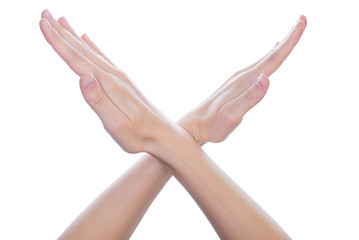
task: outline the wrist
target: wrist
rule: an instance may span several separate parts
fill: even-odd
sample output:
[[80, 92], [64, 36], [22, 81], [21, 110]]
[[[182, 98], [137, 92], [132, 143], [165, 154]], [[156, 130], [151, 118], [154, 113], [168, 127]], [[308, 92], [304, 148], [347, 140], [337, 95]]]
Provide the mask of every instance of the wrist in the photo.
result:
[[207, 141], [203, 141], [203, 136], [201, 136], [200, 125], [197, 123], [199, 122], [197, 118], [192, 116], [186, 115], [178, 120], [177, 123], [180, 127], [186, 131], [200, 146], [203, 146], [206, 142]]
[[153, 156], [172, 168], [178, 163], [177, 157], [179, 157], [187, 152], [192, 148], [199, 148], [198, 144], [189, 133], [188, 133], [178, 125], [174, 123], [170, 123], [163, 126], [163, 128], [157, 133], [155, 138], [148, 144], [146, 152]]

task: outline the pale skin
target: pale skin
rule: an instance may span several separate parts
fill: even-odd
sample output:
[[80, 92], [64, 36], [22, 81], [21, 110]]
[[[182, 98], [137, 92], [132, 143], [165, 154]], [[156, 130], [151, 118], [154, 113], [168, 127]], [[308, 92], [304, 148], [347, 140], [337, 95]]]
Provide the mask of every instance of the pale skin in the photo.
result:
[[[110, 61], [86, 35], [78, 36], [63, 17], [56, 21], [46, 9], [42, 14], [40, 26], [46, 40], [80, 78], [80, 87], [86, 101], [100, 118], [105, 128], [117, 143], [126, 151], [130, 153], [145, 152], [149, 154], [138, 160], [134, 165], [95, 200], [69, 227], [60, 237], [60, 239], [129, 239], [152, 202], [172, 175], [183, 185], [200, 207], [221, 239], [289, 239], [289, 237], [269, 215], [262, 209], [202, 151], [200, 146], [206, 142], [219, 142], [224, 140], [240, 123], [244, 115], [263, 98], [269, 87], [269, 76], [277, 69], [295, 47], [306, 27], [306, 18], [301, 16], [286, 38], [261, 59], [231, 76], [219, 89], [200, 105], [182, 118], [175, 124], [169, 120], [144, 97], [129, 78]], [[174, 147], [173, 142], [177, 143]]]

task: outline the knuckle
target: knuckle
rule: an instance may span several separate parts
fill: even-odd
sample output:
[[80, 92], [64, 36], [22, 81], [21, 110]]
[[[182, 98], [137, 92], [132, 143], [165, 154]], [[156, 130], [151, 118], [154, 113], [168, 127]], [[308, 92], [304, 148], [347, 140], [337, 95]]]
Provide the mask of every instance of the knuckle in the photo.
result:
[[105, 95], [103, 91], [98, 91], [94, 97], [93, 102], [94, 105], [99, 106], [97, 105], [102, 105], [103, 101], [104, 103]]
[[105, 76], [106, 82], [106, 84], [108, 88], [111, 91], [115, 91], [113, 92], [119, 91], [121, 90], [121, 86], [118, 82], [116, 77], [112, 75], [107, 75]]
[[105, 100], [105, 95], [102, 89], [97, 88], [96, 90], [90, 93], [87, 97], [88, 100], [91, 105], [95, 107], [102, 105], [104, 105], [103, 104]]
[[70, 55], [72, 60], [73, 58], [75, 61], [78, 60], [82, 60], [84, 56], [83, 57], [83, 53], [77, 49], [73, 48], [70, 50]]
[[245, 94], [246, 99], [250, 101], [256, 101], [258, 97], [254, 90], [250, 89], [246, 91]]
[[108, 82], [107, 88], [109, 93], [110, 94], [118, 96], [120, 95], [120, 96], [124, 95], [126, 91], [127, 91], [126, 86], [119, 82], [118, 81], [118, 80], [114, 78]]

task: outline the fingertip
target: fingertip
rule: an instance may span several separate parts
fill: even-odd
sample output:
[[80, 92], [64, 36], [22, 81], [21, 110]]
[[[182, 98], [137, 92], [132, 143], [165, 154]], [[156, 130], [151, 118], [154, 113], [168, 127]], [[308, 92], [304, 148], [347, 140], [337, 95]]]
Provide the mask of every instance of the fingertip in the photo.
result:
[[86, 43], [91, 44], [91, 41], [86, 33], [84, 33], [81, 37]]
[[45, 14], [48, 10], [49, 9], [44, 9], [41, 13], [41, 18], [44, 18]]
[[43, 28], [44, 24], [45, 24], [43, 19], [41, 18], [39, 22], [39, 25], [41, 29]]
[[301, 15], [300, 18], [304, 23], [305, 27], [307, 26], [307, 19], [305, 15]]
[[65, 28], [68, 29], [70, 26], [67, 20], [64, 16], [63, 16], [59, 18], [58, 21], [60, 24], [61, 25]]
[[302, 19], [300, 19], [299, 23], [297, 24], [301, 26], [301, 31], [303, 32], [305, 30], [306, 26], [306, 22]]
[[96, 47], [94, 43], [92, 41], [85, 32], [81, 37], [88, 45], [95, 49], [96, 49]]
[[293, 33], [291, 33], [294, 38], [296, 43], [298, 42], [302, 34], [303, 34], [306, 27], [306, 23], [305, 22], [302, 18], [303, 17], [300, 17], [297, 22], [295, 27], [292, 32]]
[[40, 28], [43, 32], [46, 28], [50, 28], [51, 26], [51, 25], [48, 21], [47, 19], [43, 18], [42, 17], [39, 23]]
[[47, 9], [43, 10], [43, 11], [41, 15], [42, 18], [45, 18], [50, 21], [51, 19], [52, 21], [53, 17], [49, 10]]

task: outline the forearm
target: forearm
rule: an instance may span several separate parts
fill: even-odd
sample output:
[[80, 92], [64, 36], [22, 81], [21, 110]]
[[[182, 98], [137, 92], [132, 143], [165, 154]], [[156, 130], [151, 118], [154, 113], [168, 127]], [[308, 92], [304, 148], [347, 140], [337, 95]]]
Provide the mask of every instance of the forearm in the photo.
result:
[[[132, 234], [151, 204], [173, 173], [198, 204], [222, 239], [257, 239], [265, 236], [265, 239], [284, 239], [289, 238], [280, 227], [233, 181], [200, 149], [198, 144], [182, 130], [181, 133], [175, 135], [169, 134], [162, 140], [165, 144], [154, 154], [157, 158], [146, 155], [136, 163], [106, 190], [77, 218], [63, 234], [59, 239], [128, 239]], [[169, 164], [170, 170], [164, 165]], [[174, 142], [178, 144], [170, 144]]]
[[106, 240], [115, 239], [129, 239], [149, 207], [155, 198], [172, 175], [168, 169], [157, 160], [147, 154], [139, 160], [100, 195], [66, 230], [59, 239], [102, 239]]
[[[146, 154], [141, 158], [130, 168], [111, 185], [81, 213], [60, 237], [60, 239], [116, 239], [129, 239], [153, 201], [157, 196], [164, 186], [172, 176], [172, 172], [162, 162], [148, 154]], [[190, 127], [178, 120], [178, 125], [190, 132]]]
[[[185, 132], [179, 134], [171, 135], [166, 135], [167, 139], [161, 139], [160, 148], [155, 150], [155, 155], [171, 167], [173, 174], [192, 196], [209, 220], [221, 239], [289, 239], [288, 235], [284, 232], [274, 220], [261, 208], [233, 181], [216, 165]], [[174, 142], [178, 144], [167, 144]]]
[[[129, 79], [102, 54], [94, 44], [85, 37], [79, 38], [63, 17], [57, 22], [48, 11], [44, 11], [40, 23], [41, 29], [47, 41], [72, 69], [76, 73], [81, 76], [80, 84], [82, 92], [86, 101], [101, 119], [106, 129], [114, 139], [125, 151], [133, 153], [146, 151], [143, 146], [155, 136], [161, 127], [162, 120], [159, 113], [136, 88]], [[275, 49], [262, 59], [248, 68], [235, 74], [198, 109], [194, 113], [205, 123], [196, 136], [200, 138], [200, 142], [210, 141], [215, 142], [223, 141], [228, 135], [241, 121], [243, 115], [263, 97], [268, 87], [268, 81], [263, 75], [269, 75], [275, 71], [288, 55], [298, 41], [306, 25], [306, 18], [301, 16], [290, 35]], [[216, 197], [224, 209], [229, 209], [234, 213], [238, 213], [243, 207], [244, 215], [248, 215], [246, 209], [251, 208], [249, 216], [249, 231], [259, 224], [255, 221], [250, 221], [255, 216], [259, 216], [259, 223], [263, 214], [259, 208], [250, 205], [254, 203], [213, 163], [199, 149], [197, 144], [182, 142], [170, 138], [168, 144], [175, 143], [173, 148], [166, 149], [167, 153], [161, 156], [162, 162], [171, 166], [176, 176], [194, 197], [221, 236], [226, 237], [231, 236], [226, 233], [226, 226], [222, 226], [225, 218], [214, 201], [206, 200], [206, 196], [214, 196], [219, 193]], [[107, 227], [101, 228], [107, 224], [112, 228], [114, 223], [118, 226], [116, 219], [122, 217], [119, 222], [130, 231], [129, 236], [152, 201], [168, 179], [169, 175], [158, 168], [165, 178], [156, 172], [152, 182], [147, 179], [143, 182], [137, 179], [138, 175], [146, 176], [141, 171], [141, 165], [137, 165], [113, 185], [89, 207], [67, 232], [76, 231], [82, 236], [81, 226], [89, 226], [85, 230], [91, 232], [97, 230], [98, 234], [102, 233], [101, 240], [106, 236], [117, 236], [118, 230], [112, 235], [111, 231], [106, 235]], [[240, 223], [245, 217], [238, 219], [229, 212], [230, 218], [234, 219], [232, 226], [245, 227], [245, 223]], [[120, 205], [127, 208], [112, 211]], [[143, 184], [133, 188], [133, 182]], [[131, 194], [127, 194], [127, 189], [135, 189]], [[156, 155], [162, 151], [155, 151], [151, 154]], [[231, 206], [236, 206], [236, 211], [232, 211]], [[122, 220], [132, 215], [127, 222]], [[218, 213], [219, 224], [215, 220]], [[255, 78], [260, 75], [258, 81], [254, 82]], [[270, 227], [271, 219], [266, 222]], [[220, 128], [222, 132], [214, 134]], [[90, 223], [92, 220], [99, 225]], [[153, 172], [148, 170], [151, 177]], [[118, 188], [125, 189], [118, 192]], [[177, 151], [182, 148], [183, 152]], [[202, 187], [207, 186], [208, 190]], [[90, 228], [96, 225], [97, 228]]]

